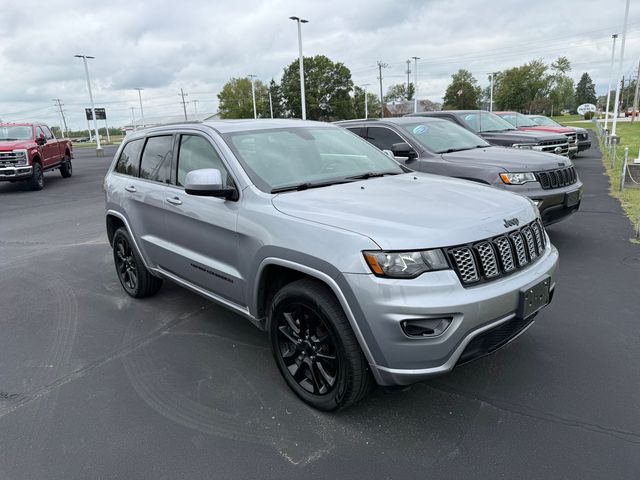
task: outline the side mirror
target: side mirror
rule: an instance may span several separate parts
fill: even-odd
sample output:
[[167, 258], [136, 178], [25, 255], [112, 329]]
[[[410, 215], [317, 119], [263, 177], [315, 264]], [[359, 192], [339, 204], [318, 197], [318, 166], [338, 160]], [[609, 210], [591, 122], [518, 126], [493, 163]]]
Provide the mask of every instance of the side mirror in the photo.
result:
[[405, 157], [410, 160], [417, 158], [416, 152], [405, 142], [401, 142], [392, 144], [391, 151], [395, 157]]
[[196, 196], [208, 196], [229, 199], [233, 199], [237, 198], [237, 189], [223, 186], [222, 181], [222, 176], [220, 170], [211, 168], [212, 169], [199, 169], [188, 172], [185, 179], [185, 193]]
[[47, 143], [47, 141], [44, 135], [44, 134], [41, 133], [37, 139], [36, 138], [36, 143], [41, 146]]

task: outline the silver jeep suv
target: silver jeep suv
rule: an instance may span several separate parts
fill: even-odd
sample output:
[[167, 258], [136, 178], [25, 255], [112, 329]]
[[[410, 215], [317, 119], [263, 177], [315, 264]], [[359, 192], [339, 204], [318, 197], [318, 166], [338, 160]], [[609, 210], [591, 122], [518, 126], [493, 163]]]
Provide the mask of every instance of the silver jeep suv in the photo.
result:
[[353, 133], [329, 124], [291, 120], [250, 120], [171, 125], [148, 129], [126, 136], [105, 179], [106, 225], [119, 280], [129, 296], [142, 297], [155, 294], [167, 278], [237, 312], [268, 332], [275, 361], [289, 387], [308, 404], [325, 411], [345, 407], [362, 398], [375, 385], [406, 385], [449, 371], [455, 366], [493, 351], [522, 333], [553, 296], [558, 253], [548, 240], [535, 205], [527, 198], [476, 183], [410, 171]]

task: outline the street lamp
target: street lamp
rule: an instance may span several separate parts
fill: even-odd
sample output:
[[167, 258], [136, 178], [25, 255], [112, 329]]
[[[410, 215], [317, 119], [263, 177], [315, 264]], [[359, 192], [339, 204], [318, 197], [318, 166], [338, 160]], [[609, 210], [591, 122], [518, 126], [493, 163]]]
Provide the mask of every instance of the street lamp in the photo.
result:
[[300, 18], [296, 16], [291, 16], [290, 19], [297, 22], [298, 35], [299, 57], [299, 70], [300, 78], [301, 96], [302, 118], [304, 120], [306, 120], [306, 103], [305, 98], [304, 75], [303, 59], [302, 46], [302, 37], [301, 24], [308, 23], [308, 20]]
[[255, 86], [254, 79], [257, 75], [248, 75], [251, 81], [252, 93], [253, 109], [254, 115], [254, 119], [257, 119], [256, 98], [255, 95]]
[[620, 84], [623, 70], [624, 54], [626, 38], [630, 0], [626, 0], [626, 4], [624, 22], [621, 45], [620, 59], [619, 64], [619, 73], [616, 80], [617, 82], [614, 110], [614, 115], [612, 124], [612, 128], [611, 137], [617, 140], [616, 134], [617, 116], [618, 118], [620, 91]]
[[414, 62], [414, 113], [417, 113], [418, 102], [417, 95], [418, 90], [417, 77], [417, 62], [420, 58], [421, 57], [413, 56]]
[[96, 58], [92, 56], [80, 55], [74, 55], [74, 57], [83, 59], [84, 66], [88, 88], [89, 95], [94, 126], [96, 141], [96, 157], [103, 157], [104, 153], [101, 146], [94, 104], [92, 93], [88, 67], [87, 63], [87, 59], [92, 59]]
[[610, 96], [611, 86], [613, 73], [615, 50], [616, 40], [619, 34], [613, 34], [612, 36], [613, 42], [611, 55], [610, 70], [609, 80], [607, 92], [606, 108], [605, 117], [605, 125], [604, 127], [606, 131], [608, 127], [608, 121], [610, 102]]
[[145, 125], [143, 107], [141, 95], [141, 91], [144, 89], [142, 88], [137, 87], [133, 89], [138, 91], [139, 101], [141, 113], [141, 122], [143, 129]]
[[490, 72], [490, 102], [489, 111], [492, 112], [493, 110], [493, 102], [494, 82], [494, 77], [497, 72]]

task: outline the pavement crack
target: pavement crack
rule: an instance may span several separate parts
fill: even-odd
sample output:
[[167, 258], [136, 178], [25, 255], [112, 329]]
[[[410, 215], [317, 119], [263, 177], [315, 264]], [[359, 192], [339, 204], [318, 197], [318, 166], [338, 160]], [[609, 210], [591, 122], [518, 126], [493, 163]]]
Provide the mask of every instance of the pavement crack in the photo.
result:
[[600, 434], [608, 435], [629, 443], [636, 444], [640, 444], [640, 434], [625, 430], [604, 426], [583, 420], [550, 413], [522, 405], [498, 399], [468, 391], [451, 387], [439, 382], [420, 383], [420, 385], [442, 392], [483, 403], [499, 410], [534, 419], [581, 429]]
[[4, 406], [0, 406], [0, 418], [30, 404], [69, 383], [84, 377], [92, 372], [113, 361], [129, 354], [142, 347], [147, 345], [160, 338], [166, 330], [177, 326], [186, 321], [191, 317], [200, 313], [204, 310], [210, 309], [210, 305], [205, 305], [187, 314], [183, 314], [158, 326], [154, 329], [146, 334], [121, 346], [102, 358], [57, 379], [51, 383], [40, 388], [30, 393], [20, 394], [19, 400]]

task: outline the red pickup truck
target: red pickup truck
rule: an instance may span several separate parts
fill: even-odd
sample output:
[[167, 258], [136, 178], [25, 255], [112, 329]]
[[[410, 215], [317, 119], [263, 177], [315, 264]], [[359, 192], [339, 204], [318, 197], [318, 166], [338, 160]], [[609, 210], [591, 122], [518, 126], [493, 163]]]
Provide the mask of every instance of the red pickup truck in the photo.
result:
[[62, 176], [67, 178], [72, 176], [72, 163], [73, 153], [71, 141], [67, 139], [57, 140], [47, 125], [37, 123], [0, 123], [0, 181], [27, 181], [34, 190], [41, 190], [44, 186], [44, 171], [59, 169]]

